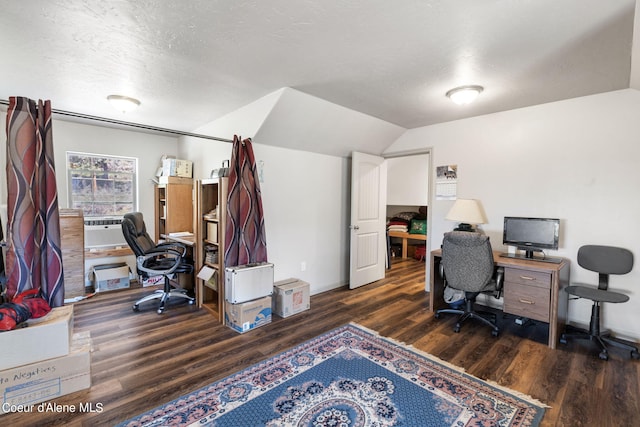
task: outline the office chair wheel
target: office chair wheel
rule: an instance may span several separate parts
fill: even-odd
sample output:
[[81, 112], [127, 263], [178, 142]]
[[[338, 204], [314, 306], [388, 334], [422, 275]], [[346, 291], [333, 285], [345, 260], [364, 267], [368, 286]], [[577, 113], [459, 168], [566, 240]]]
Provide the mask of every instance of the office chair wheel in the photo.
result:
[[493, 331], [492, 329], [491, 335], [494, 337], [498, 337], [499, 333], [499, 331], [494, 329]]
[[455, 326], [453, 330], [455, 333], [459, 333], [461, 328], [459, 324], [455, 325]]
[[134, 304], [132, 308], [133, 310], [133, 311], [137, 312], [139, 311], [139, 307], [138, 304]]
[[437, 319], [439, 319], [441, 316], [441, 314], [437, 312], [434, 314], [434, 318]]
[[161, 307], [157, 309], [157, 314], [162, 314], [164, 310], [164, 307]]
[[640, 353], [637, 351], [633, 350], [632, 352], [631, 350], [631, 358], [636, 359], [640, 359]]
[[608, 356], [608, 352], [605, 350], [604, 350], [599, 353], [599, 358], [606, 361], [609, 357]]

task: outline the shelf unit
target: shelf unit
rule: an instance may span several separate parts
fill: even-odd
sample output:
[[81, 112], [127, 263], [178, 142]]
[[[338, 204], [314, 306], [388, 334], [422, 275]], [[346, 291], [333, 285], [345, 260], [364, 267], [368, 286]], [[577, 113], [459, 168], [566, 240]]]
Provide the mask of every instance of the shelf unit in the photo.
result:
[[83, 211], [80, 209], [59, 209], [62, 260], [64, 273], [64, 282], [65, 298], [71, 298], [85, 295], [84, 258], [84, 222]]
[[161, 240], [163, 235], [176, 232], [193, 232], [194, 225], [193, 224], [193, 180], [190, 178], [170, 177], [166, 177], [167, 183], [156, 184], [154, 197], [155, 211], [155, 237], [157, 242]]
[[[225, 249], [224, 242], [226, 223], [226, 205], [228, 185], [228, 178], [223, 177], [216, 179], [198, 180], [196, 186], [196, 205], [195, 220], [196, 226], [195, 239], [196, 257], [195, 255], [196, 271], [205, 266], [213, 270], [213, 277], [207, 281], [198, 278], [196, 284], [196, 298], [199, 307], [203, 307], [217, 317], [220, 323], [224, 323], [224, 253]], [[211, 214], [215, 209], [216, 215]]]

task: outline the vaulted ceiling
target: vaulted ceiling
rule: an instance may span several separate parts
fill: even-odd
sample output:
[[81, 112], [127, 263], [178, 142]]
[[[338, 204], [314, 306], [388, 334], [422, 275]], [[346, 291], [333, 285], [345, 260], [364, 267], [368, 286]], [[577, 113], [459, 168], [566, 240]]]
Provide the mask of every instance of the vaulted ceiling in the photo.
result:
[[[115, 1], [93, 0], [13, 0], [3, 2], [0, 17], [0, 58], [0, 100], [15, 95], [52, 100], [53, 108], [186, 131], [191, 131], [285, 86], [407, 129], [538, 104], [626, 88], [630, 85], [631, 61], [635, 0], [455, 0], [267, 0]], [[450, 88], [469, 84], [483, 85], [484, 90], [477, 102], [460, 108], [444, 96]], [[138, 110], [124, 114], [109, 106], [106, 97], [111, 94], [129, 95], [142, 101]]]

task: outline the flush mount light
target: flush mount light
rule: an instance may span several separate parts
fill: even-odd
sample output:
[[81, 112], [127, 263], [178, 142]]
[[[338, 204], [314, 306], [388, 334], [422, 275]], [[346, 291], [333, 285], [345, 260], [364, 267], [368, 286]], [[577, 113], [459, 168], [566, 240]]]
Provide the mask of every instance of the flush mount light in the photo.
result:
[[125, 112], [132, 111], [140, 105], [140, 101], [134, 98], [129, 97], [120, 95], [110, 95], [106, 98], [114, 107], [120, 111]]
[[469, 104], [474, 101], [483, 90], [483, 87], [478, 85], [468, 85], [466, 86], [462, 86], [449, 90], [446, 94], [453, 102], [459, 105]]

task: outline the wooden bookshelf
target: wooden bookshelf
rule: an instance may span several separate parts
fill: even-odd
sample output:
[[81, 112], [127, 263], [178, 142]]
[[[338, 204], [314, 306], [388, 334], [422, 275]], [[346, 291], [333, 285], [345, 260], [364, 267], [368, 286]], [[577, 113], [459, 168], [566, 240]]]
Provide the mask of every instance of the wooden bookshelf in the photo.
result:
[[196, 297], [198, 306], [208, 310], [217, 317], [220, 323], [224, 323], [224, 305], [225, 301], [224, 290], [224, 236], [226, 224], [226, 209], [228, 182], [228, 178], [199, 180], [196, 184], [196, 198], [195, 221], [196, 226], [195, 239], [196, 243], [195, 268], [199, 272], [204, 266], [214, 271], [211, 279], [205, 280], [198, 278], [196, 282]]

